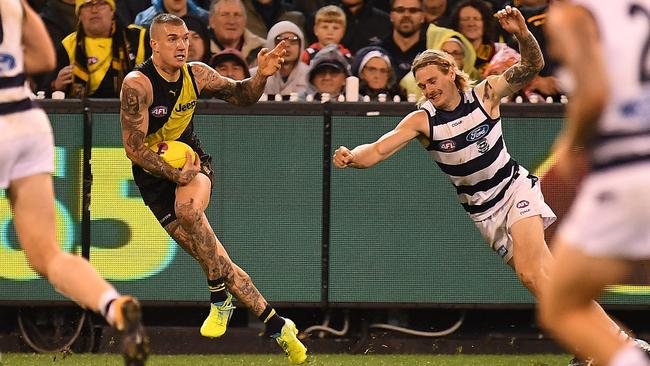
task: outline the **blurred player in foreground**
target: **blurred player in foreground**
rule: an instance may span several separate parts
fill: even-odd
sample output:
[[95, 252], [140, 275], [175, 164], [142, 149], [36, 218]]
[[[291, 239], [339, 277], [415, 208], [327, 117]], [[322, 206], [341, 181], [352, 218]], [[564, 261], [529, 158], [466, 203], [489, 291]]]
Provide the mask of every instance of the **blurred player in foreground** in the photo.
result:
[[[291, 320], [279, 316], [255, 287], [249, 275], [232, 261], [223, 245], [217, 238], [204, 212], [210, 200], [214, 176], [210, 155], [205, 153], [193, 128], [193, 117], [198, 96], [202, 91], [236, 105], [247, 106], [256, 103], [262, 94], [268, 77], [276, 73], [284, 61], [285, 43], [281, 42], [272, 50], [262, 49], [257, 56], [259, 66], [255, 75], [242, 81], [235, 81], [222, 75], [202, 62], [188, 62], [189, 32], [182, 19], [170, 14], [162, 14], [154, 18], [150, 31], [153, 56], [125, 77], [121, 93], [121, 122], [124, 146], [127, 156], [133, 163], [133, 175], [144, 201], [171, 237], [200, 264], [206, 275], [211, 296], [210, 312], [199, 331], [203, 336], [215, 338], [224, 335], [233, 310], [231, 293], [265, 324], [267, 335], [276, 340], [286, 353], [291, 363], [298, 364], [306, 361], [306, 348], [297, 337], [297, 328]], [[180, 170], [172, 167], [149, 148], [162, 141], [181, 141], [193, 148], [196, 159], [188, 152], [185, 166]]]
[[650, 31], [650, 0], [628, 0], [610, 1], [580, 0], [576, 1], [556, 1], [550, 8], [546, 26], [550, 39], [551, 53], [571, 72], [575, 87], [567, 108], [566, 125], [555, 146], [558, 169], [570, 175], [575, 157], [573, 149], [580, 146], [588, 147], [591, 163], [591, 171], [582, 184], [568, 216], [558, 230], [553, 248], [556, 260], [551, 267], [550, 281], [540, 300], [539, 314], [542, 324], [570, 350], [576, 350], [584, 358], [591, 357], [600, 366], [650, 366], [650, 361], [644, 352], [626, 337], [618, 333], [607, 319], [594, 316], [593, 302], [607, 285], [618, 284], [630, 270], [634, 262], [650, 259], [650, 52], [648, 46]]
[[24, 0], [1, 0], [0, 5], [0, 61], [0, 173], [0, 188], [5, 189], [12, 207], [14, 225], [21, 245], [33, 269], [48, 279], [57, 290], [86, 308], [102, 314], [109, 324], [122, 333], [122, 349], [126, 366], [144, 365], [148, 354], [148, 341], [141, 323], [140, 305], [135, 298], [121, 295], [108, 283], [100, 277], [85, 259], [61, 251], [56, 241], [54, 197], [52, 174], [54, 167], [54, 144], [52, 130], [46, 114], [31, 101], [29, 88], [25, 84], [26, 76], [53, 70], [56, 64], [54, 48], [44, 25], [39, 17]]

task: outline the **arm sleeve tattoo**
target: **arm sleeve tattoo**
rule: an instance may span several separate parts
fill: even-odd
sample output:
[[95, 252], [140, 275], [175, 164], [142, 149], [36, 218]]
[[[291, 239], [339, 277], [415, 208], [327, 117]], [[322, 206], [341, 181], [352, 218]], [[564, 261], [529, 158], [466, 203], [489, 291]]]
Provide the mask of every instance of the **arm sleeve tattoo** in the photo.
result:
[[257, 102], [262, 94], [266, 83], [266, 78], [256, 74], [249, 78], [241, 81], [237, 81], [221, 76], [213, 69], [203, 64], [192, 64], [192, 71], [199, 84], [203, 85], [202, 91], [206, 92], [215, 97], [226, 101], [232, 104], [240, 106], [248, 106]]
[[509, 68], [504, 74], [506, 81], [511, 85], [513, 89], [519, 90], [530, 82], [544, 66], [543, 56], [539, 46], [533, 35], [528, 31], [517, 37], [521, 54], [521, 61]]

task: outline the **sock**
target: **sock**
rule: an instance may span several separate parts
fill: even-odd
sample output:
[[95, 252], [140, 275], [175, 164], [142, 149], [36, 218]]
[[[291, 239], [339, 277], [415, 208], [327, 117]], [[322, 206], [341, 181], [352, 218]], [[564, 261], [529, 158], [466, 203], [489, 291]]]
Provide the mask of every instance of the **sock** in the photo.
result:
[[281, 333], [281, 330], [285, 323], [284, 319], [279, 316], [276, 312], [271, 306], [267, 304], [265, 309], [262, 313], [258, 318], [261, 321], [266, 325], [266, 329], [265, 334], [272, 337], [275, 337]]
[[108, 323], [112, 325], [114, 321], [114, 316], [115, 312], [112, 306], [111, 306], [114, 301], [121, 296], [115, 289], [109, 289], [102, 293], [99, 300], [98, 304], [98, 308], [102, 316], [104, 316]]
[[618, 351], [610, 361], [609, 366], [649, 366], [650, 364], [643, 351], [637, 347], [633, 346], [628, 346]]
[[225, 285], [221, 279], [213, 280], [208, 280], [208, 288], [210, 292], [210, 301], [212, 304], [223, 303], [227, 298], [228, 292]]

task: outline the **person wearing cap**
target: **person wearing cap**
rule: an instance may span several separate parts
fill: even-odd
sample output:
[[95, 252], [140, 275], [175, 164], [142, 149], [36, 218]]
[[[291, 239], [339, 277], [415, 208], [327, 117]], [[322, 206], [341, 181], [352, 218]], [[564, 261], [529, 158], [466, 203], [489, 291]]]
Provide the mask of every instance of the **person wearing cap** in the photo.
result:
[[[298, 26], [289, 21], [281, 21], [274, 25], [269, 31], [267, 38], [266, 48], [271, 48], [283, 41], [287, 43], [286, 50], [285, 61], [278, 72], [268, 78], [264, 93], [268, 95], [281, 95], [286, 99], [293, 93], [299, 94], [304, 92], [308, 86], [307, 81], [307, 74], [309, 70], [309, 66], [299, 60], [305, 46], [305, 41], [303, 33]], [[251, 73], [255, 73], [258, 68], [252, 68]]]
[[344, 94], [344, 90], [346, 82], [346, 78], [351, 75], [350, 66], [345, 57], [338, 49], [338, 45], [332, 44], [321, 49], [316, 56], [311, 62], [308, 74], [309, 87], [306, 90], [305, 94], [302, 95], [302, 99], [306, 99], [306, 95], [312, 94], [315, 100], [322, 100], [323, 94], [327, 93], [331, 99], [335, 100], [340, 95]]
[[187, 15], [181, 18], [185, 23], [189, 31], [190, 38], [189, 38], [188, 61], [198, 61], [208, 63], [210, 58], [209, 47], [209, 33], [206, 24], [202, 22], [198, 17]]
[[210, 52], [215, 55], [226, 48], [234, 48], [240, 51], [249, 66], [254, 66], [257, 64], [257, 55], [260, 49], [264, 47], [266, 40], [256, 35], [246, 28], [247, 16], [246, 10], [241, 0], [215, 0], [211, 5], [210, 9], [209, 24], [211, 31], [211, 39]]
[[148, 28], [156, 15], [163, 13], [167, 13], [175, 15], [182, 18], [188, 15], [198, 18], [206, 27], [208, 22], [208, 12], [204, 9], [196, 5], [193, 0], [152, 0], [150, 7], [137, 14], [135, 20], [135, 24]]
[[395, 95], [399, 95], [402, 99], [404, 96], [396, 82], [396, 78], [392, 63], [387, 51], [380, 47], [376, 46], [369, 46], [363, 48], [358, 51], [353, 61], [351, 69], [353, 75], [359, 77], [359, 95], [367, 95], [373, 100], [378, 100], [379, 94], [384, 94], [391, 100]]
[[144, 28], [134, 25], [124, 26], [115, 16], [115, 0], [75, 0], [75, 11], [79, 20], [77, 31], [70, 34], [61, 42], [57, 57], [59, 63], [56, 74], [56, 78], [51, 84], [52, 90], [64, 91], [68, 97], [75, 98], [93, 97], [98, 98], [118, 98], [122, 81], [127, 73], [149, 56], [150, 52], [148, 45], [147, 33]]
[[251, 74], [247, 64], [242, 55], [238, 50], [231, 48], [227, 48], [212, 57], [210, 64], [214, 69], [218, 71], [220, 75], [230, 78], [237, 81], [249, 78]]

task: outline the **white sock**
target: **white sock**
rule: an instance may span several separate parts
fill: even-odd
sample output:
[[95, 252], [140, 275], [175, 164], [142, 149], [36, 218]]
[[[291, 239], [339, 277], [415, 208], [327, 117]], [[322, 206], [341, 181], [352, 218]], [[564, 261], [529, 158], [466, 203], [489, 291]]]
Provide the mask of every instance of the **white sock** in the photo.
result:
[[608, 366], [650, 366], [650, 362], [646, 356], [644, 351], [635, 346], [627, 346], [616, 353], [610, 362]]
[[109, 324], [113, 326], [114, 320], [114, 307], [112, 306], [107, 310], [107, 305], [112, 301], [120, 297], [121, 296], [115, 289], [111, 289], [104, 292], [100, 297], [98, 305], [98, 308]]

